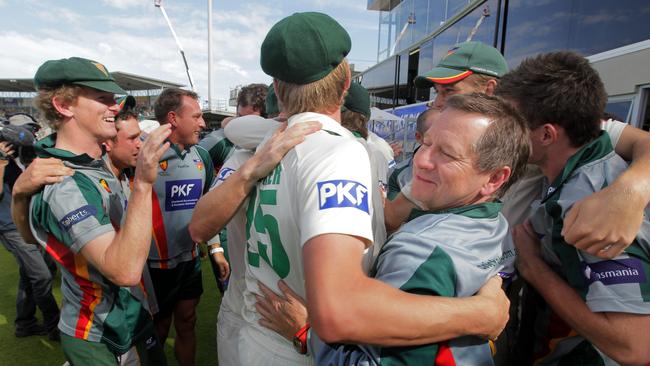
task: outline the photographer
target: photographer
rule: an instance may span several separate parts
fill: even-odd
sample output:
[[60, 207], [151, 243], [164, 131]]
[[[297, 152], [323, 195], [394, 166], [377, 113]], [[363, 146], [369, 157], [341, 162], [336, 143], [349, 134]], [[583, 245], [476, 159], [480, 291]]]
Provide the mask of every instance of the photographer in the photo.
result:
[[[16, 302], [15, 337], [25, 337], [35, 335], [47, 335], [50, 340], [59, 340], [59, 333], [57, 327], [59, 319], [59, 308], [52, 294], [52, 275], [39, 246], [27, 244], [18, 232], [11, 217], [12, 186], [15, 179], [21, 172], [19, 165], [23, 165], [19, 159], [14, 158], [16, 155], [14, 147], [9, 141], [16, 143], [13, 138], [19, 134], [9, 134], [5, 132], [23, 131], [11, 123], [3, 126], [0, 142], [0, 240], [7, 250], [13, 254], [18, 264], [20, 277]], [[37, 307], [41, 310], [43, 317], [43, 324], [39, 324], [35, 316]], [[34, 140], [33, 134], [21, 138]]]

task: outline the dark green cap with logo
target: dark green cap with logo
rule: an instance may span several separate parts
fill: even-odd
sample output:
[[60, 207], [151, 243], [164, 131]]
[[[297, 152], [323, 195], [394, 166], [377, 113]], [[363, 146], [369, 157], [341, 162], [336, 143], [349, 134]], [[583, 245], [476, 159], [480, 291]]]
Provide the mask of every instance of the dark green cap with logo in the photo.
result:
[[449, 84], [457, 82], [475, 73], [500, 78], [507, 72], [507, 62], [501, 53], [495, 48], [481, 42], [470, 41], [458, 44], [451, 48], [434, 69], [422, 75], [417, 76], [415, 80], [415, 85], [419, 88], [427, 88], [432, 87], [434, 83], [443, 84]]
[[276, 115], [280, 113], [276, 94], [274, 88], [273, 83], [271, 83], [268, 88], [268, 89], [265, 101], [265, 108], [266, 114], [270, 116], [272, 115]]
[[127, 94], [115, 81], [104, 65], [95, 61], [78, 57], [71, 57], [71, 58], [56, 60], [49, 60], [39, 67], [34, 78], [34, 82], [37, 90], [45, 88], [55, 88], [67, 84], [79, 85], [99, 90], [116, 94]]
[[294, 14], [281, 20], [271, 28], [261, 46], [261, 67], [265, 73], [279, 80], [290, 83], [303, 85], [317, 81], [325, 77], [339, 65], [349, 52], [351, 48], [351, 40], [349, 35], [341, 25], [328, 15], [316, 12], [293, 13]]
[[352, 82], [345, 98], [344, 107], [348, 110], [362, 114], [368, 118], [370, 118], [371, 113], [370, 108], [370, 100], [368, 91], [364, 87], [357, 83]]

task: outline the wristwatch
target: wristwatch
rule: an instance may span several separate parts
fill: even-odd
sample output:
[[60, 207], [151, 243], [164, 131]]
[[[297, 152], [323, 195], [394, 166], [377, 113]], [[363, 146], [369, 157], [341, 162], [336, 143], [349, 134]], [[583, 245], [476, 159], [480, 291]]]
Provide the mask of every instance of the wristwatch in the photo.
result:
[[303, 355], [307, 354], [307, 337], [310, 326], [308, 322], [306, 325], [302, 327], [299, 331], [294, 334], [293, 341], [293, 345], [295, 350], [299, 353]]

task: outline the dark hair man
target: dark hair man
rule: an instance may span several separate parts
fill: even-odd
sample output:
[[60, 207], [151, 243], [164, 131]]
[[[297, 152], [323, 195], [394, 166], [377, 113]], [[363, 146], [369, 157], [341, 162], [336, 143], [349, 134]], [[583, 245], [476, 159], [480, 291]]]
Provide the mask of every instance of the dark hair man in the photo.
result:
[[[566, 224], [568, 210], [579, 200], [607, 186], [625, 172], [626, 164], [614, 151], [608, 133], [601, 130], [601, 118], [606, 101], [606, 93], [598, 74], [584, 57], [572, 52], [554, 52], [527, 59], [515, 69], [502, 78], [498, 93], [512, 102], [522, 113], [531, 131], [532, 152], [530, 162], [540, 167], [545, 179], [545, 188], [541, 200], [533, 203], [530, 221], [516, 228], [514, 238], [518, 253], [518, 266], [523, 276], [540, 294], [548, 305], [541, 304], [536, 313], [536, 358], [551, 365], [590, 359], [589, 364], [646, 364], [650, 359], [650, 340], [642, 335], [650, 326], [650, 290], [647, 285], [650, 280], [650, 261], [648, 251], [650, 240], [650, 221], [646, 218], [631, 245], [613, 259], [604, 260], [576, 247], [569, 246], [561, 234]], [[609, 218], [615, 216], [600, 212]]]
[[156, 119], [162, 125], [169, 125], [171, 130], [169, 137], [171, 148], [160, 157], [158, 167], [158, 179], [154, 185], [153, 206], [153, 235], [148, 262], [160, 310], [154, 317], [157, 333], [163, 343], [167, 337], [173, 318], [176, 331], [175, 352], [179, 365], [191, 365], [195, 364], [196, 340], [195, 328], [196, 318], [196, 308], [203, 290], [200, 261], [197, 244], [191, 238], [187, 227], [196, 203], [212, 184], [214, 173], [212, 160], [208, 152], [198, 144], [200, 132], [205, 126], [197, 94], [186, 90], [171, 88], [163, 91], [156, 100], [154, 107]]

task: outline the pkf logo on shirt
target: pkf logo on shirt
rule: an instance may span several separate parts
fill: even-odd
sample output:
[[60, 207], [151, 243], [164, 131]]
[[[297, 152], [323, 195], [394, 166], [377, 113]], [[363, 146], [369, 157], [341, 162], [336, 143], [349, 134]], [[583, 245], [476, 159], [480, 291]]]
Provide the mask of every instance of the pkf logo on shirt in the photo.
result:
[[69, 231], [73, 225], [78, 223], [84, 220], [97, 214], [97, 210], [94, 206], [90, 205], [85, 205], [74, 210], [64, 216], [60, 221], [60, 225], [64, 230]]
[[332, 180], [317, 183], [319, 198], [319, 209], [322, 210], [332, 208], [353, 207], [369, 214], [368, 197], [368, 189], [363, 185], [357, 182], [348, 180]]
[[165, 211], [172, 211], [189, 209], [193, 209], [201, 195], [202, 189], [202, 181], [199, 179], [188, 179], [186, 180], [178, 180], [165, 182], [165, 189], [166, 193], [165, 198]]
[[647, 281], [645, 272], [641, 260], [634, 258], [625, 258], [623, 259], [608, 260], [592, 263], [582, 263], [583, 273], [589, 285], [598, 281], [605, 285], [610, 285], [632, 283], [643, 283]]

